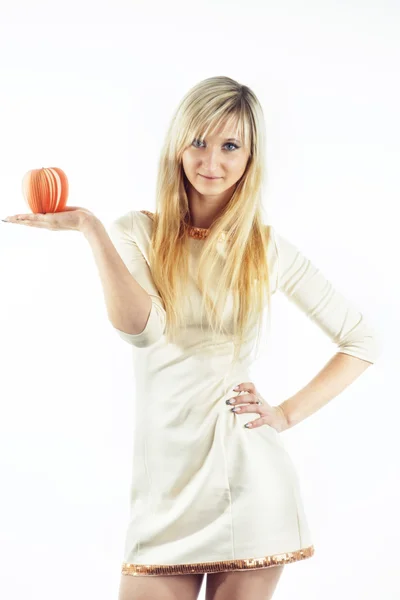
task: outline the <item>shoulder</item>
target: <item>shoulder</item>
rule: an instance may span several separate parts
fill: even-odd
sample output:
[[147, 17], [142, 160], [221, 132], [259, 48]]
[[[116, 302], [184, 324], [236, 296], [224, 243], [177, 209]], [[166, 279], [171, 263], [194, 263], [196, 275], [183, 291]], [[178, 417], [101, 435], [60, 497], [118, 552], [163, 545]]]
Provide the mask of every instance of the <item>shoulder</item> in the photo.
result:
[[117, 249], [120, 249], [121, 252], [126, 251], [130, 253], [135, 253], [137, 249], [147, 258], [151, 241], [153, 226], [153, 221], [145, 212], [141, 211], [132, 210], [123, 214], [111, 221], [108, 228], [109, 237]]
[[277, 238], [279, 237], [273, 224], [265, 224], [264, 226], [267, 239], [268, 257], [272, 260], [276, 259], [278, 254], [278, 242]]
[[141, 210], [139, 211], [133, 211], [139, 216], [137, 217], [143, 220], [143, 215], [152, 222], [154, 222], [154, 213], [150, 211], [146, 210]]
[[154, 214], [146, 210], [136, 211], [138, 210], [132, 210], [123, 214], [111, 221], [110, 230], [115, 232], [119, 232], [132, 237], [136, 237], [137, 235], [150, 234], [153, 226]]
[[278, 231], [274, 225], [267, 225], [266, 227], [268, 230], [268, 240], [271, 253], [273, 251], [276, 257], [280, 257], [291, 256], [299, 252], [298, 246], [290, 240], [283, 234]]

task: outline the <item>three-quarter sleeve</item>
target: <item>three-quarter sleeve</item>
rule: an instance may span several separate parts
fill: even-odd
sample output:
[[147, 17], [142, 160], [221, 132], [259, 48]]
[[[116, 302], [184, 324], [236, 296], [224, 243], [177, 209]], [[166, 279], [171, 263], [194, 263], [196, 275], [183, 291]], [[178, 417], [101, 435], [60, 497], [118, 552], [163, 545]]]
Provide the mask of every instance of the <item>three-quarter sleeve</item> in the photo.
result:
[[135, 279], [149, 294], [152, 302], [152, 305], [148, 320], [143, 331], [137, 334], [131, 334], [120, 330], [114, 327], [120, 337], [130, 344], [139, 347], [147, 347], [159, 340], [164, 333], [166, 322], [166, 313], [164, 304], [154, 283], [151, 273], [150, 268], [143, 251], [145, 238], [143, 238], [141, 250], [140, 245], [141, 233], [137, 225], [135, 215], [135, 211], [131, 211], [112, 221], [108, 229], [110, 238], [129, 271]]
[[297, 305], [337, 346], [337, 353], [343, 353], [351, 355], [371, 363], [375, 362], [380, 352], [380, 346], [377, 333], [358, 308], [340, 293], [308, 257], [303, 254], [300, 249], [279, 233], [271, 225], [271, 237], [275, 244], [278, 264], [277, 275], [277, 289], [284, 293], [289, 300]]

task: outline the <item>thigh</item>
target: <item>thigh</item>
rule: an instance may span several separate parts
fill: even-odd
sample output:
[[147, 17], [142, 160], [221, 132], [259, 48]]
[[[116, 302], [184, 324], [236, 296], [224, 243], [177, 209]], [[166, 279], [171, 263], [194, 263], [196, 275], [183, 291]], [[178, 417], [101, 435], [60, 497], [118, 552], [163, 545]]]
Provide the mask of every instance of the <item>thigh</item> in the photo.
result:
[[197, 600], [198, 594], [202, 584], [204, 574], [166, 575], [153, 575], [149, 576], [145, 575], [135, 576], [131, 575], [121, 574], [119, 593], [118, 600]]
[[247, 600], [250, 598], [253, 600], [269, 600], [271, 599], [283, 570], [284, 565], [275, 565], [267, 568], [225, 572], [217, 573], [207, 573], [206, 600]]

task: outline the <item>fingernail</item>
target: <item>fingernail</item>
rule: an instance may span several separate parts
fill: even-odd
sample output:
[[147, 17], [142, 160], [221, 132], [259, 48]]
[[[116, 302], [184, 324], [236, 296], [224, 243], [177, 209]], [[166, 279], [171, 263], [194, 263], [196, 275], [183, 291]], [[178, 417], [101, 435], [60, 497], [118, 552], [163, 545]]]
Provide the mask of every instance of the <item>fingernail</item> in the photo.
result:
[[239, 385], [238, 385], [234, 387], [233, 390], [233, 391], [237, 391], [239, 389]]
[[1, 221], [8, 222], [8, 218], [4, 219], [0, 219], [3, 220]]
[[251, 428], [251, 423], [248, 423], [244, 425], [244, 427], [249, 428]]

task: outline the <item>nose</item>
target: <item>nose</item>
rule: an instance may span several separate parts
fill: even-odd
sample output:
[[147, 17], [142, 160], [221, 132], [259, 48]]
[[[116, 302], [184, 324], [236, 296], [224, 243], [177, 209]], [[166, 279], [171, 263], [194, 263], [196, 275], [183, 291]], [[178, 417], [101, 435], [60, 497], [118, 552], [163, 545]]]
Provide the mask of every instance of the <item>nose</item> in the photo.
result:
[[218, 148], [207, 148], [204, 153], [202, 159], [202, 165], [203, 171], [201, 172], [210, 176], [217, 176], [218, 174], [219, 165], [220, 161], [219, 150]]

